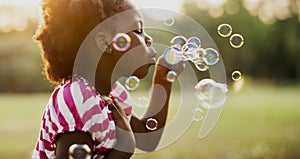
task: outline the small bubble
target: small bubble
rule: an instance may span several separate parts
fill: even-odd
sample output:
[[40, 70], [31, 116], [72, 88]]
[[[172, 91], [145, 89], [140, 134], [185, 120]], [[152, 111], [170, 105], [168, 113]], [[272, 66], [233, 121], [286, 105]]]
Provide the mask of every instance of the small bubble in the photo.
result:
[[195, 63], [195, 66], [198, 70], [203, 72], [208, 70], [210, 68], [203, 62], [198, 62], [200, 63]]
[[242, 35], [238, 34], [233, 34], [230, 38], [230, 45], [234, 48], [238, 48], [242, 47], [244, 43], [244, 39]]
[[126, 79], [125, 84], [126, 89], [130, 91], [134, 91], [135, 90], [139, 87], [140, 81], [138, 77], [134, 76], [130, 76], [130, 77]]
[[172, 17], [168, 17], [170, 18], [166, 18], [164, 21], [164, 23], [166, 26], [170, 26], [174, 25], [175, 21], [176, 20]]
[[228, 24], [220, 24], [217, 29], [219, 35], [223, 37], [229, 37], [232, 33], [232, 27]]
[[119, 33], [115, 35], [113, 39], [113, 46], [115, 50], [125, 52], [123, 51], [127, 51], [130, 47], [131, 43], [131, 39], [127, 34], [123, 33]]
[[177, 64], [182, 60], [182, 56], [179, 48], [174, 46], [170, 46], [172, 47], [167, 47], [169, 48], [165, 49], [164, 54], [164, 59], [166, 63], [172, 66], [172, 65], [176, 65]]
[[201, 47], [201, 40], [197, 37], [190, 37], [187, 41], [187, 43], [192, 43], [197, 45], [195, 46]]
[[170, 42], [171, 46], [175, 46], [181, 49], [182, 46], [186, 44], [187, 39], [185, 37], [181, 36], [175, 36]]
[[149, 100], [147, 97], [140, 97], [139, 99], [138, 97], [137, 106], [141, 108], [146, 108], [148, 104]]
[[239, 81], [241, 79], [242, 75], [240, 71], [234, 71], [232, 74], [232, 79], [235, 81]]
[[203, 56], [204, 56], [203, 59], [207, 65], [215, 65], [219, 60], [219, 55], [218, 51], [212, 48], [207, 48], [209, 49], [206, 49]]
[[167, 75], [167, 81], [172, 82], [174, 82], [176, 80], [177, 76], [176, 72], [173, 71], [169, 71]]
[[193, 120], [198, 122], [199, 121], [203, 120], [204, 118], [204, 114], [203, 110], [199, 108], [196, 108], [192, 111], [193, 115]]

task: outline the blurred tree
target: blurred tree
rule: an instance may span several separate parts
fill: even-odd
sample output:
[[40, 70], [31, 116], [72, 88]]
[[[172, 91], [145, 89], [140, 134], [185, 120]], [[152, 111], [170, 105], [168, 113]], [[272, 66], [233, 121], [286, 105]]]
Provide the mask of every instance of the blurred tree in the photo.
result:
[[[267, 78], [277, 81], [288, 80], [297, 81], [299, 78], [299, 58], [300, 48], [299, 44], [300, 38], [299, 15], [300, 5], [300, 1], [288, 0], [281, 1], [269, 0], [265, 1], [259, 0], [254, 1], [252, 0], [211, 0], [213, 1], [205, 0], [200, 1], [194, 0], [187, 0], [183, 8], [184, 13], [193, 18], [203, 26], [208, 31], [215, 41], [223, 57], [228, 76], [233, 70], [238, 69], [242, 71], [244, 75], [251, 76], [258, 78]], [[223, 23], [227, 23], [231, 25], [233, 29], [233, 33], [239, 33], [243, 35], [245, 40], [245, 43], [243, 47], [239, 49], [232, 48], [229, 44], [229, 38], [222, 38], [217, 34], [217, 26]]]

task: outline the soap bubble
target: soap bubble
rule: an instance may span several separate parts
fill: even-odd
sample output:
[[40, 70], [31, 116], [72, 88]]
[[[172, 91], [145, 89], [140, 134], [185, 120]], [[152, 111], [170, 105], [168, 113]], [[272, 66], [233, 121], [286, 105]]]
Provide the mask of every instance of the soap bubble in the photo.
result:
[[229, 37], [232, 33], [232, 27], [228, 24], [220, 24], [217, 29], [219, 35], [223, 37]]
[[170, 42], [171, 46], [175, 46], [181, 49], [182, 46], [186, 44], [187, 39], [185, 37], [181, 36], [175, 36]]
[[166, 26], [170, 26], [174, 25], [175, 21], [176, 20], [172, 17], [168, 17], [170, 18], [166, 18], [164, 21], [164, 23]]
[[204, 119], [204, 114], [203, 110], [199, 108], [196, 108], [192, 111], [193, 115], [193, 120], [196, 121], [200, 121]]
[[172, 82], [174, 82], [176, 80], [177, 76], [176, 72], [173, 71], [169, 71], [167, 75], [167, 81]]
[[194, 63], [204, 63], [203, 57], [204, 55], [205, 50], [203, 48], [199, 48], [193, 53], [192, 57], [190, 54], [189, 60]]
[[201, 40], [197, 37], [190, 37], [187, 41], [187, 43], [191, 43], [196, 44], [199, 48], [201, 45]]
[[196, 96], [202, 106], [208, 109], [214, 108], [218, 108], [223, 105], [223, 104], [225, 101], [226, 92], [228, 91], [227, 86], [226, 84], [218, 83], [211, 79], [203, 79], [194, 87], [196, 92]]
[[208, 99], [212, 98], [214, 86], [215, 82], [213, 80], [209, 79], [205, 79], [201, 80], [195, 87], [196, 91], [196, 97], [200, 100], [204, 99]]
[[239, 81], [241, 79], [242, 75], [240, 71], [234, 71], [232, 74], [232, 79], [235, 81]]
[[210, 68], [203, 62], [198, 62], [200, 63], [195, 63], [195, 66], [198, 70], [203, 72], [208, 70]]
[[141, 108], [143, 108], [147, 107], [148, 103], [149, 103], [149, 99], [146, 97], [141, 97], [139, 98], [138, 98], [137, 102], [137, 106]]
[[209, 49], [206, 49], [203, 56], [205, 57], [203, 59], [207, 65], [215, 65], [219, 60], [219, 55], [218, 51], [212, 48], [207, 48]]
[[131, 44], [131, 39], [127, 34], [123, 33], [119, 33], [115, 35], [113, 39], [113, 46], [116, 50], [121, 51], [127, 51], [129, 48]]
[[170, 46], [172, 47], [167, 47], [169, 48], [165, 49], [164, 54], [164, 59], [167, 64], [171, 65], [175, 65], [179, 63], [182, 59], [182, 56], [179, 48], [174, 46]]
[[130, 77], [126, 79], [125, 84], [126, 89], [130, 91], [134, 91], [135, 90], [139, 87], [140, 81], [138, 77], [134, 76], [130, 76]]
[[183, 52], [182, 56], [182, 60], [185, 61], [190, 61], [195, 62], [193, 61], [198, 61], [199, 57], [197, 53], [195, 52]]
[[182, 51], [185, 53], [192, 53], [198, 49], [199, 47], [194, 43], [188, 43], [182, 46]]
[[242, 35], [238, 34], [233, 34], [230, 38], [230, 45], [234, 48], [238, 48], [242, 47], [244, 43], [244, 39]]

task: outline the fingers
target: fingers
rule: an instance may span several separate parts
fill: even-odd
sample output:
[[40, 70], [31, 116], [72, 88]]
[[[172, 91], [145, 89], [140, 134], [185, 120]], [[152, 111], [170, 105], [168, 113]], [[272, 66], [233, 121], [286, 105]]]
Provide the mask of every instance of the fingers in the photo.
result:
[[170, 69], [171, 70], [175, 72], [176, 72], [177, 76], [178, 76], [184, 71], [185, 67], [185, 62], [183, 61], [182, 60], [179, 64], [172, 66], [169, 67]]
[[104, 99], [105, 103], [108, 107], [108, 108], [112, 113], [116, 121], [117, 120], [122, 118], [126, 118], [127, 120], [127, 117], [124, 111], [119, 105], [118, 103], [114, 101], [110, 98], [106, 96], [101, 97]]
[[175, 71], [178, 77], [184, 70], [185, 68], [185, 62], [183, 61], [182, 60], [179, 64], [173, 65], [172, 66], [167, 64], [164, 59], [163, 56], [160, 56], [157, 62], [158, 67], [159, 66], [162, 66], [167, 69], [166, 73], [167, 72], [170, 70]]

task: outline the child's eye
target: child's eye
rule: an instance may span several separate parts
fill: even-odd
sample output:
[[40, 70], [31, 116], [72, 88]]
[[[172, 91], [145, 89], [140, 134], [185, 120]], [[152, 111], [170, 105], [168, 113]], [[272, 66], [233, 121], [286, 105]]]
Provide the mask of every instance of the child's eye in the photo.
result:
[[139, 30], [135, 30], [134, 32], [139, 35], [142, 35], [143, 34], [143, 30], [141, 29], [137, 29]]

